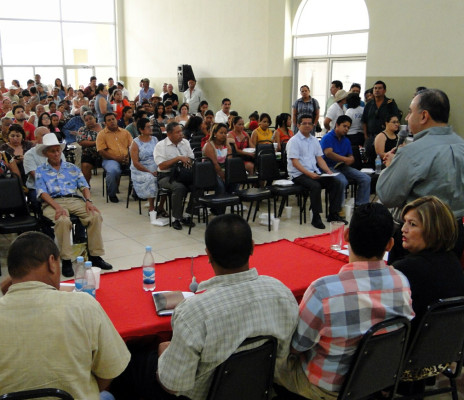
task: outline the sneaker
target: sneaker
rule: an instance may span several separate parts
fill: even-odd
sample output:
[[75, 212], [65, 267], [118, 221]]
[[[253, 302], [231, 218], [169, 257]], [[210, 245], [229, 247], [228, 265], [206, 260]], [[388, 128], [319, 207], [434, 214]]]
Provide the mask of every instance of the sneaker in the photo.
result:
[[89, 261], [91, 261], [93, 266], [95, 266], [100, 268], [103, 270], [110, 270], [113, 268], [112, 265], [106, 262], [99, 256], [89, 256]]
[[150, 222], [153, 226], [154, 225], [156, 224], [157, 214], [157, 212], [153, 210], [154, 211], [149, 211], [149, 214]]
[[188, 226], [195, 227], [195, 224], [190, 217], [186, 218], [183, 218], [179, 221], [183, 224], [182, 225]]
[[323, 223], [319, 214], [315, 214], [313, 217], [311, 224], [313, 226], [318, 229], [325, 229], [325, 225]]
[[65, 277], [69, 278], [75, 275], [72, 267], [72, 261], [70, 260], [62, 260], [62, 275]]
[[180, 220], [176, 220], [172, 223], [172, 227], [177, 230], [181, 230], [183, 229]]
[[118, 203], [119, 201], [118, 197], [115, 195], [113, 196], [109, 196], [109, 198], [110, 202], [114, 203]]
[[349, 222], [345, 220], [337, 214], [335, 213], [333, 214], [329, 214], [328, 218], [327, 216], [327, 221], [330, 222], [343, 222], [346, 226], [348, 223]]

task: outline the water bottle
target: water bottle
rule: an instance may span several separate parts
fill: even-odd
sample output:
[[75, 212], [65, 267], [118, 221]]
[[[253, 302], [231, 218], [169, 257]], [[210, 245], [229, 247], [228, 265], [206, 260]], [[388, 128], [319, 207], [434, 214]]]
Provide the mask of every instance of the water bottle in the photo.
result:
[[382, 160], [381, 160], [379, 155], [378, 154], [375, 160], [375, 172], [376, 174], [380, 174], [382, 165]]
[[142, 266], [143, 272], [143, 289], [146, 291], [153, 291], [155, 288], [155, 264], [151, 246], [146, 246], [146, 252], [144, 257]]
[[84, 259], [82, 256], [78, 256], [76, 260], [76, 262], [74, 266], [75, 278], [75, 288], [77, 292], [78, 292], [82, 291], [84, 280], [84, 271], [85, 273], [84, 264]]
[[87, 293], [93, 296], [94, 298], [96, 295], [96, 284], [94, 275], [92, 269], [92, 264], [90, 261], [86, 261], [84, 265], [85, 269], [84, 276], [84, 281], [82, 291]]

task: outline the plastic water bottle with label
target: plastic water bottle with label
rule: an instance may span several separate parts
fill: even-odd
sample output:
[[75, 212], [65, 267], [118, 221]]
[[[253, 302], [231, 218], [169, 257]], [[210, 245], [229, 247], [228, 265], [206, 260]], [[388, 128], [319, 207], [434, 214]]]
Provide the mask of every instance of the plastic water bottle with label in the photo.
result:
[[152, 246], [146, 246], [146, 252], [144, 257], [142, 266], [143, 274], [143, 289], [146, 291], [153, 291], [155, 288], [155, 263], [154, 258], [152, 252]]
[[382, 164], [382, 160], [381, 160], [379, 155], [378, 154], [375, 160], [375, 172], [376, 174], [380, 174], [381, 172]]
[[74, 267], [75, 277], [75, 288], [77, 292], [78, 292], [82, 291], [84, 280], [84, 275], [85, 271], [84, 266], [84, 259], [81, 255], [76, 258], [76, 262]]
[[92, 269], [92, 264], [90, 261], [86, 261], [84, 265], [85, 269], [84, 277], [84, 281], [82, 291], [91, 295], [95, 298], [96, 296], [96, 284], [94, 275]]

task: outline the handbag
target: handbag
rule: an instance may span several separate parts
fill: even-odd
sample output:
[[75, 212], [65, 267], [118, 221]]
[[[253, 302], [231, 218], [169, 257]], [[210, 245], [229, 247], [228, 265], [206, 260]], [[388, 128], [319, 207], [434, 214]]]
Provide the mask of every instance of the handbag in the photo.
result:
[[176, 181], [183, 184], [187, 186], [191, 185], [193, 182], [193, 170], [192, 166], [188, 167], [185, 167], [183, 163], [179, 160], [172, 168], [172, 170], [170, 180], [170, 184], [174, 181]]

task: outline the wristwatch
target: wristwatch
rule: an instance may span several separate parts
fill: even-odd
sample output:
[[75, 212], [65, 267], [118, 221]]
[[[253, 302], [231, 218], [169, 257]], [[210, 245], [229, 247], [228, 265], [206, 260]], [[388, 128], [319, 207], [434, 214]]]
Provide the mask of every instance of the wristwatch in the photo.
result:
[[85, 202], [89, 202], [93, 203], [91, 199], [84, 199]]

